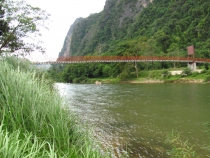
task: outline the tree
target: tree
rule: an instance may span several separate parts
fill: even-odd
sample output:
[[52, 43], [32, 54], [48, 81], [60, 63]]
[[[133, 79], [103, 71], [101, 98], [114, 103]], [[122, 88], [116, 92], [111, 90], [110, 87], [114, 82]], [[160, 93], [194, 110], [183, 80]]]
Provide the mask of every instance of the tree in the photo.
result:
[[1, 37], [4, 32], [8, 32], [8, 26], [7, 22], [3, 19], [4, 17], [5, 12], [4, 11], [2, 7], [2, 4], [0, 4], [0, 35]]
[[103, 71], [103, 76], [106, 77], [110, 77], [112, 74], [112, 68], [108, 65], [106, 64], [103, 68], [102, 73]]
[[4, 14], [4, 20], [5, 24], [8, 24], [7, 30], [3, 33], [0, 39], [0, 54], [4, 53], [5, 52], [14, 53], [18, 53], [18, 55], [24, 55], [36, 50], [43, 52], [44, 52], [43, 48], [40, 45], [41, 41], [34, 41], [36, 37], [41, 36], [39, 28], [42, 27], [46, 28], [44, 24], [45, 21], [49, 18], [49, 14], [39, 8], [33, 7], [24, 1], [23, 1], [4, 0], [0, 2], [1, 10]]
[[156, 32], [154, 36], [156, 39], [157, 43], [161, 48], [161, 50], [165, 53], [167, 53], [167, 49], [168, 49], [171, 43], [170, 39], [171, 41], [171, 39], [169, 35], [166, 35], [164, 31], [161, 30], [157, 32], [157, 34]]

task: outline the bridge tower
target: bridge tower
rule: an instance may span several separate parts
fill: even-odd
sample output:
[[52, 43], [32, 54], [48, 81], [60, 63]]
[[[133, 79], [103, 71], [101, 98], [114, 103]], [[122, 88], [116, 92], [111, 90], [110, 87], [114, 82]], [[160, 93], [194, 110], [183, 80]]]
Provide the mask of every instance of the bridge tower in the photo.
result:
[[193, 59], [191, 60], [193, 61], [188, 63], [188, 69], [189, 67], [192, 71], [196, 71], [196, 64], [194, 60], [194, 46], [188, 46], [187, 50], [188, 48], [188, 58]]

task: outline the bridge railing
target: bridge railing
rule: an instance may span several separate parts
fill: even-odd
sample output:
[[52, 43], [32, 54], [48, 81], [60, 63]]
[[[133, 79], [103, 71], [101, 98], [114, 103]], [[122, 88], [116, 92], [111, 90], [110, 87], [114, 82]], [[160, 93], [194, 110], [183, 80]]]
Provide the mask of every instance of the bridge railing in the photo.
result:
[[194, 58], [194, 61], [197, 62], [210, 62], [210, 59], [206, 58]]
[[[145, 60], [152, 61], [174, 61], [194, 61], [195, 59], [194, 57], [194, 59], [190, 57], [177, 57], [161, 56], [73, 56], [69, 57], [63, 57], [57, 58], [57, 62], [65, 62], [86, 61], [114, 61], [119, 60], [123, 61], [130, 60], [136, 60], [147, 61]], [[202, 59], [198, 59], [198, 61], [203, 61]]]
[[41, 62], [34, 62], [32, 63], [38, 64], [42, 64], [47, 63], [45, 64], [65, 63], [70, 63], [87, 62], [135, 62], [133, 61], [142, 62], [164, 62], [191, 62], [202, 63], [209, 62], [210, 64], [210, 59], [201, 58], [183, 57], [164, 56], [73, 56], [69, 57], [63, 57], [57, 58], [57, 60]]

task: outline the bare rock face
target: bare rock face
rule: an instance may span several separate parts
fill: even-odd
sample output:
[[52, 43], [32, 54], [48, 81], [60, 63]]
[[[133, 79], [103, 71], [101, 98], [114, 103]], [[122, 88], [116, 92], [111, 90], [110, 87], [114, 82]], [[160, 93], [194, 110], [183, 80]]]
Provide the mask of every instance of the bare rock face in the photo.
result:
[[71, 56], [70, 47], [71, 49], [71, 43], [73, 31], [75, 27], [83, 18], [79, 18], [75, 20], [75, 21], [71, 26], [68, 32], [64, 42], [63, 47], [60, 53], [59, 52], [59, 57], [62, 57]]
[[106, 0], [104, 8], [104, 11], [106, 11], [114, 5], [116, 0]]

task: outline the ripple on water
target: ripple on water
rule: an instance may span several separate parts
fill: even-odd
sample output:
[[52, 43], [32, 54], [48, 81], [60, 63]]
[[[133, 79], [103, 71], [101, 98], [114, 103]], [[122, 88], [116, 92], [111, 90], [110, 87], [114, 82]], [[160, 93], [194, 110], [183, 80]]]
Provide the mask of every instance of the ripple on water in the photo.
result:
[[147, 158], [154, 157], [167, 158], [166, 151], [170, 148], [164, 143], [167, 134], [174, 130], [180, 132], [183, 140], [195, 145], [194, 148], [200, 157], [210, 154], [200, 147], [208, 143], [208, 135], [202, 131], [206, 130], [203, 124], [205, 122], [209, 122], [210, 119], [209, 92], [210, 85], [172, 84], [126, 84], [90, 85], [86, 84], [82, 85], [62, 85], [59, 85], [61, 89], [60, 91], [61, 95], [66, 97], [70, 105], [70, 109], [79, 115], [82, 120], [95, 127], [95, 133], [103, 144], [111, 148], [115, 151], [116, 157], [118, 157], [126, 151], [130, 151], [130, 157], [136, 158], [143, 157]]

